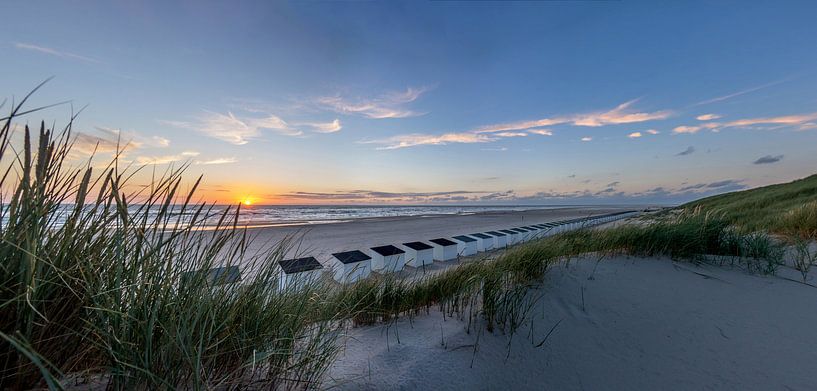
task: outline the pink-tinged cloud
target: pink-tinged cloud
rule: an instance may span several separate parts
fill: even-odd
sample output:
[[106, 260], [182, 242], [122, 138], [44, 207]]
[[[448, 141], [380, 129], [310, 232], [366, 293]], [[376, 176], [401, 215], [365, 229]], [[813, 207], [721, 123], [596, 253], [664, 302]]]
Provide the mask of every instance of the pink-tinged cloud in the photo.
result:
[[679, 126], [675, 128], [674, 127], [673, 132], [679, 134], [692, 134], [696, 133], [701, 130], [701, 126]]
[[536, 120], [490, 125], [475, 129], [478, 133], [489, 133], [507, 131], [525, 130], [535, 128], [563, 124], [569, 124], [575, 126], [597, 127], [601, 126], [644, 122], [648, 121], [665, 119], [671, 116], [673, 112], [666, 110], [651, 112], [635, 112], [629, 108], [638, 100], [633, 100], [619, 105], [612, 110], [547, 118]]
[[637, 138], [643, 137], [641, 132], [633, 132], [629, 134], [628, 137], [632, 139]]
[[339, 95], [323, 97], [318, 98], [316, 102], [318, 105], [341, 114], [356, 115], [374, 119], [403, 118], [423, 115], [424, 113], [413, 111], [403, 106], [416, 100], [424, 93], [431, 88], [425, 87], [416, 88], [410, 87], [405, 91], [397, 92], [390, 92], [378, 97], [370, 99], [361, 98], [355, 99], [346, 98]]
[[654, 129], [650, 129], [646, 130], [646, 132], [652, 135], [656, 135], [660, 133], [660, 132]]
[[696, 119], [700, 121], [708, 121], [721, 118], [721, 116], [717, 114], [713, 114], [712, 113], [708, 114], [705, 114], [697, 116]]
[[552, 136], [553, 134], [552, 130], [546, 129], [528, 129], [527, 132], [531, 134], [533, 134], [545, 136]]
[[366, 141], [361, 141], [361, 143], [372, 144], [381, 144], [384, 146], [377, 148], [387, 150], [404, 148], [423, 145], [443, 145], [457, 143], [484, 143], [496, 141], [498, 139], [492, 135], [483, 134], [468, 132], [460, 133], [448, 133], [440, 135], [414, 134], [399, 135], [383, 139]]

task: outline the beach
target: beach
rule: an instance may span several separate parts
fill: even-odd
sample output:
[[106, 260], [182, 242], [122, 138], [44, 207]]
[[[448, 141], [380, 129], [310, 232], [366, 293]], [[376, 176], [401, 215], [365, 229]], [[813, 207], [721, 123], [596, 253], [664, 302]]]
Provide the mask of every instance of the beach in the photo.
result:
[[817, 381], [813, 368], [817, 360], [816, 312], [817, 288], [775, 276], [751, 275], [739, 269], [675, 262], [667, 258], [634, 258], [621, 256], [605, 259], [591, 256], [553, 266], [540, 284], [528, 292], [538, 298], [525, 324], [512, 337], [497, 331], [490, 333], [477, 326], [466, 333], [466, 322], [444, 316], [437, 311], [380, 325], [349, 329], [344, 351], [327, 374], [327, 388], [350, 390], [364, 389], [379, 390], [392, 389], [481, 390], [508, 389], [531, 390], [618, 390], [765, 389], [810, 390]]
[[247, 226], [248, 234], [254, 238], [251, 249], [255, 249], [290, 238], [292, 245], [287, 252], [287, 257], [292, 258], [313, 256], [325, 266], [329, 265], [332, 253], [350, 250], [366, 250], [375, 246], [428, 240], [517, 227], [528, 225], [643, 208], [643, 206], [595, 207], [588, 206], [507, 211], [489, 211], [470, 214], [451, 214], [364, 218], [341, 222], [303, 225]]

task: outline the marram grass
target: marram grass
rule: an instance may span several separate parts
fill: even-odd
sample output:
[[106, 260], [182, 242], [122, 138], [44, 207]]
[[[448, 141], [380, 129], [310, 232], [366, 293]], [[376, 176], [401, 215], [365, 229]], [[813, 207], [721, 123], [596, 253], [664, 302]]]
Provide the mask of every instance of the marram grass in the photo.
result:
[[[192, 202], [200, 178], [188, 190], [182, 190], [182, 168], [168, 172], [134, 194], [124, 191], [134, 170], [120, 169], [116, 158], [103, 169], [70, 166], [71, 122], [57, 134], [41, 124], [36, 135], [24, 126], [22, 148], [10, 149], [12, 127], [25, 100], [11, 110], [0, 131], [0, 167], [6, 168], [0, 184], [3, 190], [0, 209], [0, 389], [67, 388], [85, 381], [112, 389], [315, 388], [340, 349], [339, 339], [350, 324], [368, 324], [421, 313], [436, 305], [444, 314], [467, 321], [468, 329], [479, 327], [513, 334], [533, 304], [527, 288], [540, 282], [551, 263], [590, 252], [671, 256], [699, 260], [706, 254], [740, 260], [762, 272], [773, 272], [780, 256], [766, 235], [740, 236], [726, 221], [701, 214], [686, 214], [671, 220], [604, 230], [579, 230], [513, 247], [494, 258], [477, 260], [424, 277], [402, 278], [378, 276], [343, 287], [324, 282], [279, 292], [277, 263], [294, 243], [291, 239], [250, 252], [252, 237], [235, 225], [238, 209], [223, 211], [216, 229], [201, 230], [214, 212], [211, 205]], [[212, 287], [201, 273], [181, 283], [183, 272], [239, 264], [246, 275], [242, 283]], [[67, 204], [71, 209], [61, 222], [56, 217]]]

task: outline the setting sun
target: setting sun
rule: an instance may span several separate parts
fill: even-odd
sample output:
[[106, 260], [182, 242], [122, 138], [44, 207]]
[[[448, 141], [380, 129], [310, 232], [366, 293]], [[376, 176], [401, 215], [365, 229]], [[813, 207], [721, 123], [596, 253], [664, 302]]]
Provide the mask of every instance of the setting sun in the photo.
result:
[[241, 200], [242, 205], [249, 206], [253, 204], [253, 200], [251, 198], [247, 197], [246, 197]]

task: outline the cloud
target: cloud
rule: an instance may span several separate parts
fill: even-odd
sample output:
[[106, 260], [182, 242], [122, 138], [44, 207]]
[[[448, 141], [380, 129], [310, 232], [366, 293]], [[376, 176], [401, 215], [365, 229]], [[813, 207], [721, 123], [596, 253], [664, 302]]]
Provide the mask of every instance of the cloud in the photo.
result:
[[483, 148], [480, 150], [486, 151], [490, 151], [503, 152], [508, 150], [508, 148], [506, 147], [499, 147], [497, 148]]
[[651, 112], [639, 112], [629, 109], [637, 100], [633, 100], [621, 104], [610, 110], [604, 111], [553, 117], [530, 121], [523, 121], [510, 123], [490, 125], [479, 128], [475, 131], [482, 133], [487, 133], [530, 129], [540, 127], [564, 124], [569, 124], [574, 126], [597, 127], [601, 126], [644, 122], [648, 121], [665, 119], [671, 116], [673, 112], [666, 110]]
[[552, 130], [541, 128], [543, 129], [539, 129], [533, 128], [535, 129], [528, 129], [527, 132], [531, 134], [533, 134], [545, 136], [552, 136], [553, 134]]
[[676, 156], [684, 156], [689, 155], [695, 152], [695, 148], [691, 146], [690, 146], [685, 150], [676, 154]]
[[495, 136], [508, 138], [509, 137], [524, 137], [528, 135], [528, 133], [520, 132], [499, 132], [494, 134]]
[[709, 113], [711, 114], [705, 114], [697, 116], [696, 119], [700, 121], [708, 121], [721, 118], [721, 116], [717, 114], [713, 114]]
[[323, 123], [314, 123], [316, 122], [308, 123], [302, 123], [298, 125], [301, 125], [311, 127], [315, 132], [322, 133], [333, 133], [341, 130], [342, 128], [341, 124], [339, 119], [336, 119], [331, 122]]
[[759, 86], [753, 87], [733, 93], [702, 101], [694, 104], [691, 106], [697, 106], [709, 104], [727, 100], [736, 97], [753, 92], [769, 87], [791, 80], [791, 78], [784, 79], [765, 84]]
[[316, 103], [320, 106], [342, 114], [354, 115], [358, 115], [374, 119], [397, 118], [401, 118], [417, 116], [425, 114], [412, 111], [403, 106], [414, 101], [430, 89], [427, 87], [416, 88], [410, 87], [405, 91], [399, 92], [390, 92], [378, 97], [371, 99], [366, 99], [362, 98], [352, 99], [346, 98], [339, 95], [317, 98]]
[[303, 132], [291, 127], [286, 121], [275, 115], [267, 114], [262, 117], [249, 117], [239, 118], [231, 112], [224, 114], [213, 112], [206, 112], [197, 118], [195, 122], [173, 121], [159, 121], [162, 123], [176, 127], [199, 131], [211, 137], [237, 145], [244, 145], [250, 140], [256, 138], [265, 130], [270, 130], [281, 135], [290, 136], [301, 136]]
[[[483, 126], [469, 131], [445, 133], [441, 135], [427, 134], [409, 134], [393, 136], [388, 138], [373, 140], [364, 140], [359, 142], [370, 144], [384, 144], [378, 149], [395, 149], [423, 145], [443, 145], [451, 143], [483, 143], [496, 141], [503, 137], [520, 137], [526, 135], [522, 131], [532, 134], [545, 135], [549, 136], [553, 134], [550, 130], [542, 127], [559, 124], [571, 124], [575, 126], [585, 126], [590, 127], [639, 122], [666, 118], [673, 114], [669, 111], [661, 111], [650, 113], [634, 112], [628, 108], [636, 101], [634, 100], [622, 104], [611, 110], [586, 114], [580, 114], [513, 123]], [[591, 141], [592, 137], [584, 137], [581, 141]]]
[[97, 126], [93, 128], [107, 137], [107, 139], [114, 140], [119, 140], [120, 143], [129, 145], [132, 148], [167, 148], [170, 144], [170, 140], [161, 136], [155, 136], [145, 137], [134, 131], [125, 130], [101, 126]]
[[756, 165], [761, 164], [770, 164], [778, 162], [782, 160], [784, 156], [785, 155], [777, 155], [775, 156], [768, 155], [761, 157], [760, 157], [752, 163]]
[[80, 55], [74, 53], [62, 51], [55, 49], [47, 47], [27, 43], [15, 42], [14, 47], [18, 49], [33, 51], [58, 57], [63, 58], [77, 60], [89, 63], [101, 63], [100, 61], [94, 58]]
[[692, 134], [696, 133], [703, 128], [700, 126], [679, 126], [675, 128], [674, 127], [673, 132], [679, 134]]
[[195, 164], [200, 165], [212, 165], [227, 164], [236, 163], [238, 159], [231, 157], [227, 158], [218, 158], [210, 160], [200, 161], [196, 161]]
[[638, 138], [642, 137], [642, 133], [640, 132], [633, 132], [628, 135], [628, 137], [632, 139], [634, 138]]
[[593, 138], [588, 136], [584, 136], [586, 137], [582, 137], [581, 140], [583, 142], [588, 142], [593, 140]]
[[817, 112], [812, 113], [773, 117], [757, 118], [741, 119], [723, 124], [723, 127], [744, 127], [756, 125], [803, 125], [815, 120], [817, 120]]
[[726, 128], [766, 129], [775, 129], [788, 126], [793, 127], [798, 130], [804, 130], [817, 127], [812, 121], [817, 120], [817, 112], [810, 113], [771, 117], [752, 118], [740, 119], [724, 123], [720, 122], [709, 122], [694, 126], [678, 126], [672, 132], [679, 133], [695, 133], [702, 129], [709, 129], [716, 132]]
[[199, 155], [199, 152], [193, 151], [185, 151], [178, 154], [157, 156], [140, 156], [136, 158], [136, 163], [140, 165], [158, 165], [171, 163], [188, 160], [194, 157]]
[[384, 146], [377, 148], [387, 150], [404, 148], [423, 145], [443, 145], [455, 143], [485, 143], [495, 141], [499, 139], [491, 135], [466, 132], [460, 133], [448, 133], [440, 135], [414, 134], [399, 135], [387, 138], [375, 140], [365, 140], [359, 142], [365, 144], [381, 144]]
[[660, 133], [660, 132], [654, 129], [650, 129], [646, 130], [646, 133], [653, 135], [656, 135]]

